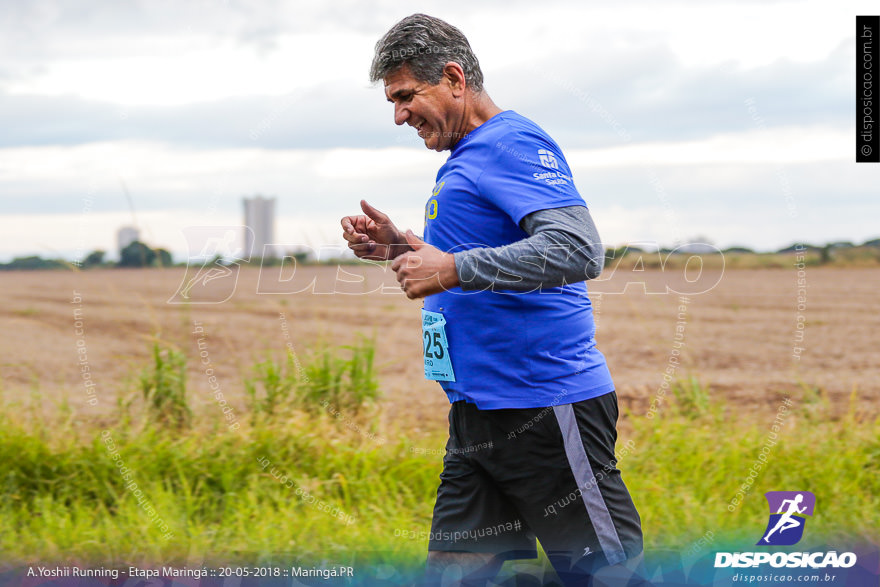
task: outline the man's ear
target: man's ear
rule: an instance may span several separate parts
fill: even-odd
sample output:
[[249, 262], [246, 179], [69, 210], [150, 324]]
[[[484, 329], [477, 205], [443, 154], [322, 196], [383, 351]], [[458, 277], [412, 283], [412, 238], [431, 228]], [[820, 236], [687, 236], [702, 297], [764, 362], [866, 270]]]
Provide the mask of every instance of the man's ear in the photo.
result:
[[455, 62], [447, 62], [443, 70], [443, 76], [445, 81], [449, 84], [453, 91], [453, 95], [457, 97], [463, 92], [467, 85], [465, 75], [461, 65]]

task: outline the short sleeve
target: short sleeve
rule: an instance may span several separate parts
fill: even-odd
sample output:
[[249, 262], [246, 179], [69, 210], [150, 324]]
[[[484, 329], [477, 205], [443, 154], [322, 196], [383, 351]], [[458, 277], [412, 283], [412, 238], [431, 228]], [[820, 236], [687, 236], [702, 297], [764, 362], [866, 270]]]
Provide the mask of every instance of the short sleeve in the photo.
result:
[[477, 186], [481, 195], [509, 215], [518, 225], [523, 218], [534, 211], [586, 204], [575, 188], [569, 167], [557, 145], [549, 137], [523, 130], [513, 130], [498, 137], [494, 144], [485, 169], [481, 173]]

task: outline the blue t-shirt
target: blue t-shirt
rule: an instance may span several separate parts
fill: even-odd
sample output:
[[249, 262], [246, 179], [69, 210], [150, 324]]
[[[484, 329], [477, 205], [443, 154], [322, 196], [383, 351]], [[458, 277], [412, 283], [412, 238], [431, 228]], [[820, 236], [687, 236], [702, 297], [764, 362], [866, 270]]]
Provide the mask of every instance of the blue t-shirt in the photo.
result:
[[[465, 291], [458, 287], [426, 297], [424, 309], [443, 314], [455, 382], [440, 382], [451, 402], [462, 400], [474, 403], [481, 409], [528, 408], [573, 403], [613, 391], [613, 383], [604, 358], [595, 345], [593, 315], [585, 283], [581, 282], [527, 293], [501, 290]], [[447, 161], [439, 170], [433, 192], [426, 205], [424, 241], [444, 251], [453, 252], [479, 247], [498, 247], [519, 241], [530, 236], [518, 226], [524, 216], [539, 210], [586, 204], [573, 185], [570, 170], [557, 144], [536, 124], [510, 110], [496, 115], [460, 140], [452, 149]]]

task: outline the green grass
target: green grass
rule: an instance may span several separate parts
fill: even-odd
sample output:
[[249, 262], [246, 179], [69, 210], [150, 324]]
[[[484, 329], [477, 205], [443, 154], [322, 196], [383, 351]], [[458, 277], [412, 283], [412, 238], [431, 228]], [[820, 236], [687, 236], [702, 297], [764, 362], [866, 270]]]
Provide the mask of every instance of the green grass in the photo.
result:
[[[710, 410], [710, 390], [708, 385], [703, 385], [695, 376], [691, 376], [686, 379], [677, 381], [672, 387], [673, 394], [675, 397], [675, 401], [672, 405], [676, 414], [682, 415], [690, 419], [698, 419], [707, 415]], [[720, 407], [720, 404], [716, 404], [716, 408]]]
[[[230, 432], [219, 418], [194, 418], [190, 427], [170, 428], [160, 419], [143, 424], [124, 418], [109, 428], [86, 431], [84, 443], [70, 440], [84, 434], [73, 417], [53, 425], [22, 421], [0, 410], [0, 496], [0, 558], [6, 562], [80, 560], [110, 565], [136, 563], [199, 564], [296, 560], [349, 560], [353, 553], [382, 551], [381, 557], [421, 563], [426, 549], [430, 520], [442, 457], [412, 451], [412, 446], [443, 450], [443, 437], [436, 430], [416, 436], [405, 432], [390, 433], [387, 444], [353, 430], [328, 412], [293, 408]], [[683, 548], [712, 530], [717, 544], [754, 544], [765, 525], [768, 510], [762, 493], [773, 490], [809, 490], [817, 495], [817, 510], [808, 530], [811, 539], [880, 539], [880, 434], [877, 421], [860, 417], [855, 396], [850, 412], [835, 420], [820, 393], [805, 385], [802, 398], [796, 396], [761, 472], [734, 512], [727, 508], [760, 453], [776, 416], [775, 406], [762, 417], [739, 418], [735, 408], [711, 397], [710, 388], [691, 378], [677, 383], [677, 391], [652, 419], [630, 414], [617, 448], [633, 441], [619, 465], [641, 514], [648, 549]], [[369, 356], [348, 350], [330, 356], [346, 365], [342, 379], [368, 377]], [[303, 367], [310, 376], [325, 363], [321, 352]], [[366, 428], [375, 425], [375, 412], [365, 411], [354, 417]], [[144, 510], [146, 502], [169, 530], [165, 530]], [[318, 377], [315, 389], [336, 389]], [[141, 505], [130, 485], [133, 481], [142, 492]], [[162, 368], [175, 363], [159, 353], [161, 361]]]
[[[342, 434], [329, 419], [301, 418], [273, 427], [238, 435], [221, 429], [172, 435], [153, 426], [136, 433], [125, 429], [107, 431], [131, 477], [170, 532], [162, 529], [139, 504], [100, 433], [88, 445], [70, 446], [30, 434], [3, 420], [0, 435], [0, 459], [7, 464], [0, 480], [0, 514], [6, 531], [0, 535], [0, 548], [5, 560], [37, 558], [48, 560], [68, 557], [107, 563], [136, 560], [184, 562], [194, 556], [219, 562], [268, 560], [290, 551], [307, 560], [343, 554], [352, 550], [372, 550], [385, 531], [390, 549], [415, 555], [421, 546], [393, 539], [393, 529], [427, 523], [439, 467], [431, 458], [413, 458], [404, 442], [386, 447]], [[284, 485], [271, 473], [289, 478]]]
[[144, 401], [149, 413], [153, 419], [162, 424], [178, 427], [187, 425], [190, 421], [192, 414], [186, 400], [186, 356], [171, 345], [163, 345], [157, 339], [152, 345], [152, 364], [143, 370], [140, 377], [140, 386]]
[[328, 404], [334, 406], [339, 410], [357, 412], [364, 406], [374, 402], [378, 397], [379, 388], [374, 368], [375, 347], [373, 341], [361, 340], [355, 345], [344, 347], [351, 355], [347, 358], [340, 358], [331, 348], [321, 348], [316, 358], [305, 370], [307, 375], [302, 383], [299, 396], [302, 408], [313, 410], [326, 408]]
[[294, 398], [294, 390], [297, 384], [297, 376], [293, 354], [288, 351], [286, 363], [279, 364], [270, 354], [264, 361], [256, 363], [253, 368], [255, 375], [253, 379], [246, 379], [244, 383], [249, 402], [249, 407], [254, 415], [263, 414], [271, 417], [282, 405], [292, 403]]
[[245, 388], [253, 414], [269, 417], [292, 408], [314, 413], [329, 410], [356, 415], [364, 408], [372, 405], [379, 398], [379, 385], [374, 367], [375, 345], [373, 340], [360, 338], [356, 344], [335, 349], [324, 344], [318, 346], [310, 355], [307, 363], [302, 365], [294, 353], [288, 349], [284, 363], [277, 361], [270, 355], [253, 367], [254, 377], [245, 380]]
[[[784, 416], [775, 439], [770, 437], [779, 406], [772, 406], [762, 417], [738, 418], [736, 408], [711, 399], [696, 381], [679, 382], [678, 401], [652, 420], [633, 416], [635, 451], [620, 464], [642, 517], [646, 537], [656, 547], [679, 547], [691, 543], [710, 530], [719, 541], [746, 544], [755, 542], [767, 519], [767, 504], [763, 494], [768, 491], [812, 491], [817, 497], [816, 513], [808, 524], [811, 540], [860, 539], [877, 541], [880, 536], [880, 420], [859, 416], [857, 397], [853, 395], [848, 413], [834, 420], [827, 400], [817, 398], [815, 388], [804, 387], [802, 397], [792, 397], [792, 406]], [[746, 492], [742, 489], [765, 446], [770, 450]], [[745, 493], [738, 503], [733, 502], [740, 490]]]

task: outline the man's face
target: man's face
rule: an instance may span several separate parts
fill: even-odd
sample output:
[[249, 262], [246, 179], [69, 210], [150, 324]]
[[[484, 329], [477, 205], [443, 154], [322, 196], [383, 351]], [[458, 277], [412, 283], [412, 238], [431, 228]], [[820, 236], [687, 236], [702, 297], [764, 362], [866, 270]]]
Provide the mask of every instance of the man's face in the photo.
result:
[[438, 151], [449, 149], [461, 138], [457, 134], [461, 119], [461, 103], [457, 101], [453, 93], [453, 87], [445, 76], [436, 86], [417, 80], [411, 75], [408, 67], [405, 65], [401, 68], [384, 78], [386, 98], [395, 105], [395, 123], [401, 125], [405, 123], [417, 129], [418, 134], [424, 141], [427, 148]]

